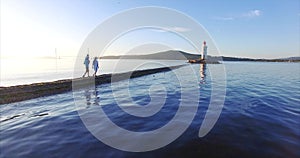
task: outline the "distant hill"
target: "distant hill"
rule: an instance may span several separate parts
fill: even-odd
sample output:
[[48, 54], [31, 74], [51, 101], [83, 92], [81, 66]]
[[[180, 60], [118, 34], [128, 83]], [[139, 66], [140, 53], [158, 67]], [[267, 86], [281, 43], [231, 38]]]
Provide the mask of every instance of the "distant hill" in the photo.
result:
[[[112, 56], [104, 56], [100, 58], [103, 59], [132, 59], [159, 60], [189, 60], [198, 59], [202, 56], [200, 55], [188, 53], [182, 51], [176, 50], [169, 50], [169, 51], [154, 53], [155, 54], [137, 55], [132, 55]], [[275, 59], [262, 59], [242, 58], [235, 57], [217, 56], [209, 56], [208, 55], [207, 60], [220, 61], [251, 61], [270, 62], [300, 62], [300, 57], [294, 57]]]
[[105, 56], [100, 58], [103, 59], [121, 59], [119, 58], [126, 59], [148, 59], [165, 60], [182, 60], [197, 59], [201, 56], [199, 55], [198, 55], [187, 53], [182, 51], [174, 50], [169, 50], [169, 51], [154, 53], [155, 54], [137, 55], [131, 55], [113, 56]]

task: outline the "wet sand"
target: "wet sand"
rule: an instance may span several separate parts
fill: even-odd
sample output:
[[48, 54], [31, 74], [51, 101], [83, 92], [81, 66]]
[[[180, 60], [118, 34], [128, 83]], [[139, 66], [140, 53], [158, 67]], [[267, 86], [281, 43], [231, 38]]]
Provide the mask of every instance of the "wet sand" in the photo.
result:
[[114, 82], [119, 81], [130, 78], [134, 78], [143, 76], [156, 73], [161, 72], [169, 71], [183, 66], [184, 65], [178, 65], [180, 66], [175, 66], [158, 68], [145, 70], [130, 71], [130, 72], [111, 74], [106, 74], [100, 75], [96, 77], [90, 77], [70, 79], [61, 80], [50, 82], [46, 82], [36, 83], [25, 85], [21, 85], [6, 87], [0, 87], [0, 104], [5, 104], [22, 101], [40, 97], [48, 96], [61, 93], [67, 92], [73, 90], [72, 84], [78, 88], [90, 85], [92, 83], [95, 85], [97, 85]]

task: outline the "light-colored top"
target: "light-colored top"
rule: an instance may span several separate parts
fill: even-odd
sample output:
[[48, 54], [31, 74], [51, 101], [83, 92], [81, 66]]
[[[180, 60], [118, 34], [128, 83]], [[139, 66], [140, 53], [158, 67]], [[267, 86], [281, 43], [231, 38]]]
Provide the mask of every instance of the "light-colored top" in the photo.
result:
[[84, 63], [87, 69], [89, 66], [90, 61], [88, 56], [86, 56], [84, 62]]

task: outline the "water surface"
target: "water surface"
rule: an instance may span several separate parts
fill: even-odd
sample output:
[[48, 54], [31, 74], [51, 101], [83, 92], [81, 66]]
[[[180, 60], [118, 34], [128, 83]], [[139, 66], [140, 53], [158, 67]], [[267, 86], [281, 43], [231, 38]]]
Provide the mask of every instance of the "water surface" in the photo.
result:
[[[1, 131], [0, 140], [1, 157], [299, 157], [300, 139], [300, 105], [300, 63], [271, 63], [249, 62], [225, 62], [224, 64], [214, 65], [208, 65], [203, 73], [197, 64], [191, 66], [198, 75], [197, 87], [200, 93], [198, 108], [196, 115], [188, 129], [177, 139], [169, 145], [154, 151], [142, 153], [125, 152], [110, 147], [101, 142], [90, 133], [84, 125], [80, 118], [71, 92], [9, 104], [1, 105], [0, 111], [1, 117]], [[132, 79], [129, 82], [129, 90], [122, 86], [129, 81], [118, 81], [119, 88], [113, 89], [119, 94], [129, 91], [134, 102], [142, 106], [147, 105], [151, 100], [148, 91], [150, 87], [156, 84], [163, 86], [167, 92], [166, 103], [158, 113], [150, 117], [140, 118], [130, 115], [121, 110], [113, 97], [112, 84], [105, 84], [92, 88], [81, 89], [75, 92], [76, 96], [81, 97], [80, 110], [88, 114], [91, 118], [100, 116], [93, 116], [101, 107], [113, 122], [126, 129], [134, 131], [148, 131], [162, 127], [172, 119], [178, 109], [180, 101], [180, 86], [174, 73], [185, 74], [187, 80], [190, 79], [182, 67], [173, 71], [155, 74]], [[211, 79], [211, 72], [216, 72], [217, 68], [225, 65], [227, 83], [224, 107], [220, 117], [212, 130], [203, 138], [198, 138], [198, 132], [211, 99], [211, 91], [212, 83], [219, 84]], [[116, 137], [120, 135], [113, 130], [103, 134]], [[124, 146], [129, 145], [133, 142], [122, 142]], [[183, 115], [190, 115], [193, 111], [187, 111]], [[103, 123], [100, 128], [107, 128], [107, 124]], [[123, 98], [123, 102], [128, 102], [128, 98]], [[192, 99], [192, 93], [188, 99]]]

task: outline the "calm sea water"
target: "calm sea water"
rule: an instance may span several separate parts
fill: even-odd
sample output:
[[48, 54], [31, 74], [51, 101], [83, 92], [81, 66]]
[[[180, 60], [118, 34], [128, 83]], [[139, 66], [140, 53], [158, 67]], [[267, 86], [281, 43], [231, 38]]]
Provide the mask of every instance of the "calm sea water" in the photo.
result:
[[[191, 66], [198, 77], [196, 87], [200, 93], [199, 105], [182, 105], [186, 106], [197, 106], [196, 115], [188, 128], [180, 137], [170, 144], [157, 150], [139, 153], [121, 151], [104, 144], [91, 134], [78, 115], [78, 107], [74, 102], [74, 96], [79, 97], [79, 109], [81, 114], [88, 115], [91, 119], [103, 116], [96, 116], [97, 112], [101, 108], [115, 124], [132, 131], [150, 131], [161, 127], [172, 120], [182, 99], [180, 96], [181, 88], [178, 80], [175, 74], [184, 74], [185, 78], [189, 84], [189, 75], [184, 67], [168, 72], [153, 74], [129, 80], [129, 88], [124, 87], [128, 81], [121, 81], [115, 84], [120, 87], [112, 89], [114, 85], [108, 84], [99, 85], [95, 88], [88, 88], [72, 92], [10, 104], [1, 105], [0, 112], [1, 116], [0, 157], [296, 157], [300, 157], [300, 139], [300, 63], [270, 63], [248, 62], [225, 62], [224, 64], [214, 65], [208, 65], [205, 69], [196, 64]], [[218, 81], [213, 81], [211, 73], [217, 73], [224, 65], [226, 69], [226, 95], [223, 110], [216, 124], [206, 136], [199, 138], [198, 133], [209, 104], [211, 100], [211, 88], [214, 83], [218, 87]], [[122, 99], [122, 94], [129, 92], [132, 100], [142, 106], [151, 102], [148, 89], [155, 85], [162, 85], [168, 94], [165, 96], [166, 102], [158, 113], [150, 117], [140, 118], [130, 115], [120, 109], [114, 97], [117, 93]], [[98, 120], [102, 125], [94, 128], [108, 129], [103, 135], [110, 137], [117, 137], [122, 134], [109, 129], [109, 125], [102, 121]], [[122, 142], [121, 146], [130, 146], [135, 140], [131, 142]], [[183, 115], [191, 115], [194, 111], [186, 110]], [[186, 99], [192, 99], [195, 95], [191, 93]], [[126, 97], [121, 101], [129, 103]], [[184, 117], [180, 123], [186, 123]]]

